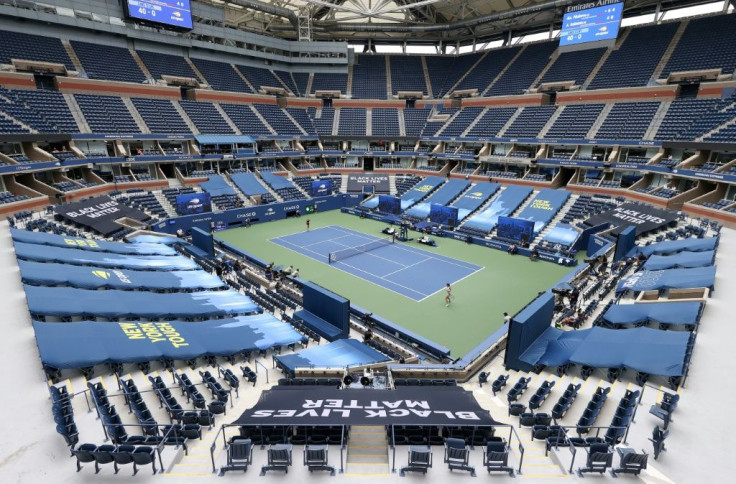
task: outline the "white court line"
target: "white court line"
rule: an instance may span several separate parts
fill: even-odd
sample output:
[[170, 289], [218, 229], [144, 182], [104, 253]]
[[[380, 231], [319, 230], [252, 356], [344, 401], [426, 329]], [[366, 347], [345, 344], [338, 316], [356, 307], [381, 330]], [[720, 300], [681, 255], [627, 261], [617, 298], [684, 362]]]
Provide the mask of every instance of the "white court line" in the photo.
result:
[[[469, 263], [445, 256], [437, 254], [418, 248], [405, 246], [398, 244], [393, 244], [400, 250], [415, 254], [425, 255], [425, 254], [435, 260], [466, 269], [471, 270], [475, 269], [476, 272], [478, 267], [482, 267], [475, 264]], [[336, 228], [345, 232], [350, 232], [357, 236], [371, 240], [380, 239], [380, 238], [341, 227]]]
[[426, 258], [424, 259], [409, 265], [405, 266], [402, 268], [384, 275], [384, 278], [402, 271], [406, 269], [410, 268], [422, 263], [432, 260], [431, 258]]
[[[479, 272], [484, 269], [486, 268], [484, 267], [480, 267], [480, 268], [469, 274], [453, 282], [452, 284], [456, 284]], [[426, 299], [439, 293], [444, 289], [444, 286], [433, 293], [420, 300], [419, 302], [422, 302]]]

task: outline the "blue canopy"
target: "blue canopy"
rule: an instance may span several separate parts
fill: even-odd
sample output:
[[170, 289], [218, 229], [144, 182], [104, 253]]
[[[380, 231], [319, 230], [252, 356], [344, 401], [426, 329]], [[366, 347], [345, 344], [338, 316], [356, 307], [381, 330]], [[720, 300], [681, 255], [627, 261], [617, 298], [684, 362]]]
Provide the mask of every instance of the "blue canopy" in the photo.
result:
[[406, 192], [401, 197], [401, 210], [405, 210], [426, 197], [431, 192], [437, 187], [445, 181], [445, 177], [433, 176], [428, 176]]
[[708, 267], [686, 269], [673, 269], [657, 271], [641, 271], [619, 281], [616, 292], [621, 292], [629, 290], [633, 291], [637, 291], [678, 288], [697, 288], [702, 287], [713, 288], [715, 280], [716, 270], [716, 266], [710, 266]]
[[360, 365], [390, 360], [387, 356], [368, 346], [354, 339], [341, 339], [330, 343], [306, 349], [295, 354], [274, 356], [275, 360], [289, 373], [293, 375], [295, 368], [310, 367], [335, 367], [342, 368], [353, 365]]
[[547, 225], [567, 201], [571, 195], [569, 191], [561, 189], [552, 189], [546, 188], [539, 191], [535, 198], [514, 218], [517, 218], [534, 222], [534, 231], [537, 235]]
[[565, 246], [572, 247], [580, 235], [580, 232], [576, 230], [570, 225], [560, 223], [555, 226], [544, 236], [544, 240], [554, 244], [560, 244]]
[[703, 267], [712, 265], [715, 257], [715, 251], [694, 252], [684, 251], [679, 253], [671, 255], [651, 255], [642, 268], [649, 270], [657, 270], [677, 268], [690, 268]]
[[203, 270], [191, 271], [139, 271], [127, 269], [107, 269], [99, 267], [77, 266], [63, 264], [43, 263], [19, 260], [18, 264], [20, 268], [22, 280], [25, 283], [37, 286], [66, 286], [87, 289], [155, 290], [190, 290], [221, 289], [229, 287], [220, 278]]
[[619, 326], [653, 322], [670, 325], [693, 325], [697, 323], [700, 317], [701, 303], [697, 302], [668, 302], [664, 303], [624, 304], [613, 305], [602, 316], [604, 322], [611, 326]]
[[189, 244], [183, 240], [176, 237], [163, 234], [159, 235], [139, 234], [141, 235], [137, 235], [126, 237], [127, 241], [134, 244], [163, 244], [167, 245], [182, 244]]
[[686, 355], [691, 333], [680, 331], [663, 331], [644, 327], [618, 330], [595, 327], [591, 329], [575, 331], [564, 331], [549, 327], [521, 356], [521, 360], [532, 365], [557, 366], [571, 363], [599, 368], [627, 368], [653, 375], [668, 376], [679, 376], [683, 374]]
[[97, 252], [81, 249], [71, 249], [15, 242], [15, 251], [18, 259], [45, 262], [54, 262], [77, 265], [90, 265], [98, 267], [138, 269], [143, 270], [195, 270], [201, 268], [195, 262], [181, 255], [171, 256], [149, 256], [116, 254]]
[[451, 206], [458, 208], [458, 220], [462, 220], [488, 200], [493, 194], [497, 192], [501, 185], [497, 183], [485, 182], [479, 182], [454, 202]]
[[693, 238], [680, 239], [672, 241], [664, 241], [645, 246], [638, 246], [631, 249], [626, 257], [634, 257], [641, 253], [648, 257], [653, 254], [672, 254], [684, 251], [697, 252], [715, 250], [718, 243], [718, 237], [701, 239]]
[[254, 173], [247, 172], [249, 173], [236, 173], [229, 175], [234, 184], [247, 196], [262, 195], [268, 193], [268, 190], [259, 181]]
[[435, 204], [444, 205], [450, 202], [466, 189], [470, 185], [469, 181], [455, 178], [448, 181], [431, 195], [423, 201], [415, 205], [406, 211], [407, 215], [417, 217], [423, 219], [430, 215], [431, 204]]
[[104, 363], [132, 363], [163, 359], [188, 360], [205, 356], [222, 356], [274, 347], [304, 341], [305, 337], [285, 323], [270, 315], [263, 314], [236, 318], [191, 322], [172, 321], [160, 322], [121, 322], [117, 323], [85, 321], [81, 322], [57, 323], [33, 322], [37, 342], [42, 362], [54, 368], [65, 369], [86, 367]]
[[32, 314], [61, 317], [90, 316], [111, 319], [135, 317], [150, 318], [165, 318], [214, 317], [246, 314], [260, 312], [260, 308], [247, 297], [233, 290], [217, 291], [207, 291], [188, 293], [159, 293], [107, 290], [97, 291], [63, 287], [40, 287], [24, 285], [29, 309]]
[[175, 249], [166, 245], [148, 243], [130, 244], [77, 237], [64, 236], [41, 232], [33, 232], [17, 229], [11, 229], [12, 238], [15, 242], [19, 242], [85, 250], [120, 254], [143, 255], [176, 255], [177, 253]]
[[226, 181], [222, 176], [218, 175], [209, 175], [209, 180], [205, 182], [200, 183], [200, 187], [204, 190], [212, 195], [213, 197], [223, 195], [238, 195], [235, 191]]
[[287, 188], [294, 188], [293, 183], [289, 179], [284, 176], [275, 175], [273, 172], [264, 171], [259, 173], [264, 181], [275, 190]]

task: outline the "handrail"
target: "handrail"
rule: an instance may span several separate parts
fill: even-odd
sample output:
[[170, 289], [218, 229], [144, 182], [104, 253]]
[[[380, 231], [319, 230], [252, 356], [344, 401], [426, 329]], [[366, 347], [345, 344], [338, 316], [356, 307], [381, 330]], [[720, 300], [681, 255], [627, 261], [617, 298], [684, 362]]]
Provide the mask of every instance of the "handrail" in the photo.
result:
[[259, 362], [257, 358], [253, 360], [256, 367], [256, 374], [258, 365], [262, 366], [265, 372], [266, 376], [266, 382], [268, 385], [269, 381], [268, 372], [268, 368], [260, 362]]

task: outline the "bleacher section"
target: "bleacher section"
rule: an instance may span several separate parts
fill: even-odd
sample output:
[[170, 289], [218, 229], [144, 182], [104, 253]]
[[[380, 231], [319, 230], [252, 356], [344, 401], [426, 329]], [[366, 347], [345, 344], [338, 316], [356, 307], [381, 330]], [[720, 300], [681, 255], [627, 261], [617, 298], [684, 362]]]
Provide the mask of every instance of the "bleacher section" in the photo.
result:
[[481, 107], [469, 107], [460, 110], [456, 117], [447, 123], [441, 133], [442, 136], [451, 136], [456, 137], [463, 133], [472, 121], [482, 112], [483, 108]]
[[257, 67], [240, 65], [236, 65], [236, 67], [252, 85], [256, 92], [260, 92], [262, 87], [266, 87], [283, 88], [281, 83], [275, 77], [270, 70]]
[[605, 139], [614, 139], [635, 140], [642, 139], [648, 128], [654, 115], [659, 107], [659, 102], [643, 102], [639, 103], [616, 103], [597, 132], [596, 138]]
[[273, 70], [274, 75], [278, 77], [282, 81], [295, 96], [299, 96], [300, 95], [296, 85], [293, 80], [291, 73], [285, 71]]
[[657, 65], [668, 46], [679, 25], [679, 21], [660, 24], [631, 29], [626, 39], [619, 49], [613, 51], [599, 71], [588, 89], [595, 89], [614, 88], [647, 85]]
[[196, 58], [190, 58], [197, 69], [204, 75], [207, 82], [213, 89], [225, 91], [242, 92], [251, 92], [251, 90], [239, 75], [238, 75], [230, 64], [214, 61]]
[[503, 128], [514, 113], [516, 112], [517, 108], [492, 108], [484, 113], [468, 133], [468, 136], [473, 137], [497, 137], [502, 128]]
[[400, 134], [399, 122], [397, 109], [391, 108], [373, 108], [371, 121], [372, 127], [372, 136], [399, 136]]
[[260, 174], [264, 181], [285, 201], [298, 200], [307, 198], [297, 189], [291, 181], [284, 177], [276, 175], [270, 172], [261, 172]]
[[499, 49], [489, 53], [482, 59], [454, 89], [455, 90], [477, 89], [481, 95], [490, 84], [518, 53], [521, 47], [516, 46], [509, 48]]
[[145, 76], [138, 66], [127, 48], [109, 46], [98, 43], [94, 44], [72, 40], [71, 44], [83, 66], [88, 77], [94, 79], [103, 79], [139, 83], [145, 81]]
[[552, 82], [571, 81], [575, 81], [575, 85], [582, 85], [599, 61], [607, 49], [605, 48], [598, 48], [569, 52], [565, 52], [560, 54], [542, 78], [539, 84]]
[[677, 135], [682, 132], [686, 132], [689, 127], [700, 118], [719, 101], [715, 99], [676, 99], [670, 105], [654, 138], [658, 140], [668, 140], [677, 139]]
[[544, 126], [549, 118], [556, 110], [556, 106], [533, 106], [525, 108], [508, 128], [504, 134], [505, 137], [536, 138], [541, 130]]
[[251, 106], [239, 104], [221, 104], [221, 106], [225, 112], [242, 133], [245, 133], [251, 135], [268, 135], [272, 133], [253, 112]]
[[[0, 87], [0, 112], [4, 112], [42, 133], [52, 133], [56, 132], [69, 133], [76, 133], [79, 129], [71, 114], [62, 94], [56, 91], [33, 90], [7, 90]], [[0, 128], [0, 132], [26, 132], [22, 127], [2, 118], [0, 122], [4, 123], [7, 128]]]
[[285, 115], [283, 110], [279, 107], [274, 105], [256, 104], [254, 106], [269, 124], [278, 134], [291, 135], [295, 135], [299, 136], [303, 135], [301, 130], [289, 117]]
[[152, 133], [190, 134], [192, 132], [172, 104], [170, 100], [143, 98], [131, 98], [135, 107]]
[[232, 134], [234, 133], [228, 124], [222, 117], [213, 104], [206, 102], [198, 102], [186, 100], [179, 100], [180, 104], [188, 116], [200, 132], [204, 134]]
[[420, 135], [429, 115], [431, 112], [431, 108], [414, 109], [408, 108], [403, 110], [406, 132], [406, 136], [417, 137]]
[[0, 36], [0, 64], [11, 64], [11, 60], [15, 59], [56, 63], [64, 64], [68, 70], [76, 70], [73, 64], [59, 39], [48, 37], [24, 33], [20, 33], [4, 30]]
[[330, 136], [332, 132], [334, 116], [335, 110], [332, 108], [325, 107], [321, 109], [321, 113], [319, 117], [317, 117], [315, 108], [309, 108], [308, 111], [313, 121], [314, 126], [318, 135], [326, 136]]
[[365, 136], [366, 132], [366, 110], [363, 108], [340, 108], [340, 115], [338, 133], [339, 135], [354, 136]]
[[182, 56], [165, 54], [147, 51], [137, 51], [139, 56], [146, 66], [148, 70], [155, 79], [162, 79], [161, 75], [167, 75], [174, 76], [197, 79], [197, 76], [189, 65]]
[[84, 94], [75, 94], [74, 96], [92, 132], [99, 133], [107, 133], [130, 134], [139, 133], [140, 131], [128, 109], [123, 102], [121, 98], [113, 96], [103, 96]]
[[353, 65], [352, 90], [352, 97], [364, 99], [386, 99], [386, 88], [387, 84], [386, 73], [386, 58], [382, 55], [367, 55], [365, 54], [356, 56], [356, 61]]
[[317, 91], [323, 90], [332, 91], [338, 91], [343, 94], [347, 94], [347, 74], [333, 73], [314, 73], [311, 89], [311, 94], [313, 94]]
[[306, 131], [308, 135], [315, 135], [316, 132], [311, 119], [306, 109], [296, 108], [285, 108], [286, 112]]
[[551, 55], [557, 47], [557, 42], [546, 42], [527, 45], [525, 49], [490, 89], [486, 94], [491, 96], [504, 95], [512, 95], [523, 94], [525, 90], [529, 88], [534, 81], [548, 62]]
[[545, 138], [584, 139], [603, 109], [604, 104], [578, 104], [564, 106], [561, 113], [546, 134]]
[[392, 90], [392, 94], [397, 95], [399, 91], [412, 92], [421, 92], [426, 96], [428, 93], [422, 66], [422, 58], [419, 56], [394, 55], [396, 56], [389, 56], [390, 63]]
[[724, 74], [732, 74], [736, 68], [736, 38], [732, 34], [736, 28], [736, 17], [732, 14], [691, 20], [671, 56], [660, 77], [662, 78], [673, 72], [720, 68]]

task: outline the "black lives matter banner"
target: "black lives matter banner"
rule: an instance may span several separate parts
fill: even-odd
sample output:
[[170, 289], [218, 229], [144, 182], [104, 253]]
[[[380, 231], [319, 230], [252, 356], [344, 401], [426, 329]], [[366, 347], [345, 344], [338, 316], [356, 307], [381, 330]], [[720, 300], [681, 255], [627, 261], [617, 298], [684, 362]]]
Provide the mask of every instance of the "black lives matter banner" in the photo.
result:
[[73, 203], [61, 205], [55, 207], [56, 212], [70, 222], [77, 223], [102, 234], [107, 235], [121, 229], [121, 225], [114, 221], [126, 217], [140, 221], [147, 221], [150, 217], [146, 213], [122, 204], [114, 200], [107, 196], [100, 196]]
[[276, 387], [263, 393], [256, 406], [244, 412], [234, 423], [238, 425], [404, 425], [485, 426], [497, 424], [488, 411], [481, 408], [472, 394], [459, 387], [400, 387], [394, 390], [344, 389], [300, 386], [296, 387]]
[[375, 193], [390, 193], [389, 176], [387, 175], [356, 175], [348, 175], [348, 181], [347, 192], [363, 192], [363, 187], [373, 186]]
[[605, 223], [609, 223], [618, 227], [613, 230], [613, 234], [617, 235], [628, 226], [635, 226], [637, 236], [643, 233], [651, 232], [671, 223], [677, 219], [677, 213], [668, 210], [658, 209], [647, 205], [632, 203], [625, 203], [613, 209], [594, 216], [586, 220], [585, 224], [589, 226], [597, 226]]

